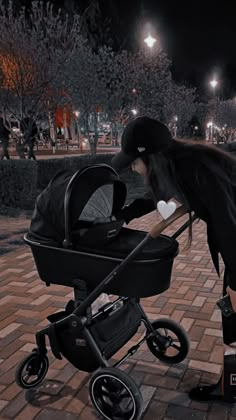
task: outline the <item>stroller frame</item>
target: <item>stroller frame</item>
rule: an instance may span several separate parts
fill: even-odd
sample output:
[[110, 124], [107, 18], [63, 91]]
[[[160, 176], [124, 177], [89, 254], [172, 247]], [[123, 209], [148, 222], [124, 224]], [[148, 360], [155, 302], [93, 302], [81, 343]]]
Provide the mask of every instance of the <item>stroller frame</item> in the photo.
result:
[[[175, 220], [187, 212], [180, 206], [175, 214], [157, 225], [152, 230], [124, 260], [87, 296], [86, 281], [78, 279], [74, 281], [74, 304], [75, 308], [74, 312], [61, 320], [55, 322], [36, 333], [36, 338], [37, 350], [42, 357], [47, 354], [46, 341], [46, 335], [48, 336], [52, 352], [57, 359], [62, 359], [56, 337], [55, 328], [59, 328], [69, 324], [73, 328], [80, 328], [82, 333], [91, 349], [98, 361], [101, 367], [110, 367], [109, 363], [101, 352], [87, 326], [92, 319], [96, 319], [102, 315], [110, 312], [114, 306], [122, 302], [135, 301], [141, 316], [141, 320], [145, 325], [147, 331], [144, 337], [134, 346], [130, 348], [125, 356], [112, 367], [118, 367], [128, 358], [134, 354], [147, 339], [153, 336], [158, 337], [158, 344], [163, 350], [170, 345], [170, 341], [163, 340], [163, 336], [156, 330], [153, 327], [137, 298], [121, 297], [110, 303], [103, 306], [97, 313], [92, 316], [91, 307], [92, 302], [104, 291], [104, 287], [113, 280], [115, 276], [119, 274], [125, 268], [129, 261], [134, 259], [137, 254], [144, 248], [148, 241], [157, 236], [168, 226]], [[187, 221], [171, 236], [176, 239], [189, 225], [195, 221], [197, 217], [193, 216], [191, 222]]]
[[[46, 337], [48, 337], [52, 353], [58, 359], [62, 359], [58, 338], [59, 332], [67, 328], [80, 334], [84, 338], [90, 352], [97, 362], [99, 369], [84, 370], [88, 372], [95, 371], [90, 382], [90, 396], [97, 411], [109, 420], [113, 418], [110, 406], [106, 404], [107, 393], [101, 399], [98, 394], [103, 392], [104, 388], [108, 387], [108, 395], [120, 392], [122, 402], [124, 392], [129, 395], [131, 408], [127, 414], [127, 406], [124, 407], [124, 418], [121, 408], [118, 409], [120, 419], [137, 420], [141, 418], [143, 408], [142, 397], [139, 389], [133, 380], [124, 372], [116, 368], [136, 352], [145, 341], [153, 354], [161, 361], [171, 364], [181, 362], [187, 356], [189, 348], [189, 341], [186, 333], [181, 326], [169, 319], [162, 319], [151, 322], [148, 318], [140, 303], [140, 297], [120, 296], [114, 301], [104, 305], [93, 316], [91, 305], [107, 287], [145, 247], [148, 242], [158, 237], [164, 229], [187, 212], [182, 205], [167, 219], [155, 225], [147, 235], [91, 292], [87, 293], [86, 281], [82, 279], [73, 280], [74, 298], [74, 309], [71, 313], [63, 312], [64, 316], [55, 320], [49, 325], [36, 333], [36, 342], [37, 348], [19, 364], [16, 373], [16, 383], [27, 390], [40, 384], [46, 375], [49, 364], [47, 356]], [[117, 352], [111, 352], [111, 356], [106, 357], [97, 344], [90, 330], [91, 321], [98, 320], [112, 312], [114, 313], [114, 308], [121, 303], [125, 304], [129, 303], [134, 306], [139, 314], [138, 326], [125, 342], [129, 341], [142, 323], [146, 326], [146, 331], [143, 337], [127, 351], [125, 355], [111, 367], [108, 360]], [[175, 239], [196, 219], [194, 215], [191, 220], [184, 223], [171, 237]], [[167, 349], [171, 346], [179, 351], [177, 356], [170, 357], [165, 354]], [[179, 340], [180, 347], [176, 346], [171, 336], [167, 334], [166, 330], [173, 332]], [[23, 374], [25, 367], [28, 377], [37, 376], [31, 383], [26, 382]], [[25, 237], [25, 242], [29, 245], [41, 245]], [[165, 329], [165, 335], [161, 334], [157, 329]], [[117, 410], [117, 394], [114, 403], [115, 410]], [[123, 346], [121, 344], [117, 351]], [[117, 312], [121, 311], [118, 307]]]

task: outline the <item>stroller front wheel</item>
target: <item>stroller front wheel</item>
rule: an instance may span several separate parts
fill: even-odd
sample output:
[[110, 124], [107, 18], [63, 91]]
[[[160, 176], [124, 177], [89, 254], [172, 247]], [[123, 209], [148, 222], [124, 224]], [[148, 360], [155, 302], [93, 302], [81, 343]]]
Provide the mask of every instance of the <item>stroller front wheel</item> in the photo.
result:
[[90, 397], [93, 404], [98, 412], [102, 415], [104, 419], [111, 420], [115, 418], [117, 420], [139, 420], [141, 417], [143, 409], [143, 399], [138, 387], [132, 378], [130, 377], [124, 372], [116, 368], [110, 367], [100, 369], [94, 373], [91, 379], [89, 387]]
[[16, 370], [15, 378], [18, 385], [24, 389], [29, 389], [34, 387], [40, 384], [43, 380], [47, 373], [49, 365], [48, 357], [45, 355], [39, 355], [38, 351], [34, 351], [20, 362]]
[[190, 345], [189, 339], [187, 334], [183, 327], [174, 321], [170, 319], [163, 319], [165, 318], [156, 320], [152, 323], [152, 327], [155, 329], [156, 335], [154, 334], [147, 338], [147, 345], [152, 354], [158, 358], [161, 361], [167, 364], [176, 364], [182, 362], [186, 357], [189, 351]]

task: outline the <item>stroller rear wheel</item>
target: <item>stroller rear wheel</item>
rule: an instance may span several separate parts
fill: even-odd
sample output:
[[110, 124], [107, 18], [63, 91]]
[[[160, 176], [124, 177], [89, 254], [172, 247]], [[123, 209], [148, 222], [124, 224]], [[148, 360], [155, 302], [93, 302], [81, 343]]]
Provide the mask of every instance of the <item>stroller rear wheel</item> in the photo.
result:
[[137, 420], [141, 418], [143, 406], [143, 399], [138, 387], [131, 377], [130, 377], [124, 372], [116, 368], [103, 368], [95, 372], [92, 377], [89, 386], [90, 398], [97, 411], [107, 420]]
[[150, 336], [147, 340], [147, 345], [152, 354], [158, 358], [161, 361], [167, 364], [175, 364], [179, 363], [185, 359], [189, 351], [190, 346], [189, 339], [187, 335], [185, 330], [179, 324], [172, 320], [163, 318], [155, 321], [152, 324], [153, 327], [158, 334]]
[[15, 376], [16, 382], [19, 386], [25, 389], [29, 389], [34, 387], [40, 384], [43, 380], [47, 373], [49, 365], [48, 357], [45, 355], [39, 355], [38, 351], [34, 351], [20, 362], [17, 368]]

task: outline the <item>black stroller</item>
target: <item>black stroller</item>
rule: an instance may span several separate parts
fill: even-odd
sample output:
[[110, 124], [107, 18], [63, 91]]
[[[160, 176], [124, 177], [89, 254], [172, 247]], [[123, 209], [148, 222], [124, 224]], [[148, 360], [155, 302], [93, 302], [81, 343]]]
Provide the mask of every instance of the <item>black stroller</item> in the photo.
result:
[[[22, 388], [29, 389], [39, 385], [46, 375], [49, 365], [46, 346], [47, 335], [53, 355], [60, 360], [63, 356], [79, 370], [93, 373], [90, 381], [89, 392], [94, 408], [106, 419], [136, 420], [141, 417], [143, 409], [142, 397], [138, 387], [132, 378], [118, 367], [145, 342], [152, 353], [161, 361], [171, 364], [180, 363], [188, 355], [189, 341], [184, 329], [171, 319], [159, 319], [153, 322], [149, 321], [140, 303], [140, 298], [156, 295], [168, 290], [170, 284], [173, 261], [178, 252], [178, 243], [175, 238], [188, 226], [188, 221], [171, 237], [159, 234], [163, 228], [185, 213], [181, 207], [168, 219], [155, 226], [149, 234], [123, 227], [123, 221], [114, 220], [113, 214], [123, 207], [126, 197], [126, 187], [112, 168], [102, 164], [87, 167], [75, 173], [63, 172], [57, 174], [37, 199], [30, 230], [25, 236], [25, 241], [31, 248], [40, 278], [49, 286], [53, 284], [69, 286], [74, 289], [74, 300], [69, 301], [64, 311], [48, 316], [49, 323], [47, 327], [36, 333], [37, 348], [19, 364], [16, 373], [16, 381]], [[111, 366], [108, 360], [132, 338], [137, 331], [142, 322], [145, 326], [145, 335], [137, 344], [133, 346], [121, 360]], [[100, 307], [96, 313], [91, 312], [92, 305], [101, 293], [112, 294], [115, 299]]]

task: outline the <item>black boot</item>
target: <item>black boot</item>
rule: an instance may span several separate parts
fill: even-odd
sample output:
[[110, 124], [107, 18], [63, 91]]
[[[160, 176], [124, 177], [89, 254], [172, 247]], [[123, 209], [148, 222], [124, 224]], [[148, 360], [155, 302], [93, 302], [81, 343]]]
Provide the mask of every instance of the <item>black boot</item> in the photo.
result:
[[224, 354], [224, 364], [223, 373], [219, 380], [216, 384], [212, 385], [204, 386], [199, 386], [192, 389], [189, 393], [189, 398], [193, 400], [205, 402], [210, 401], [220, 401], [228, 403], [236, 403], [236, 354]]
[[224, 401], [222, 389], [222, 375], [221, 377], [217, 383], [212, 385], [200, 386], [193, 388], [189, 393], [189, 398], [193, 400], [202, 402], [213, 401]]
[[233, 354], [225, 354], [224, 357], [224, 372], [223, 385], [224, 401], [229, 402], [236, 402], [236, 357], [235, 353]]

